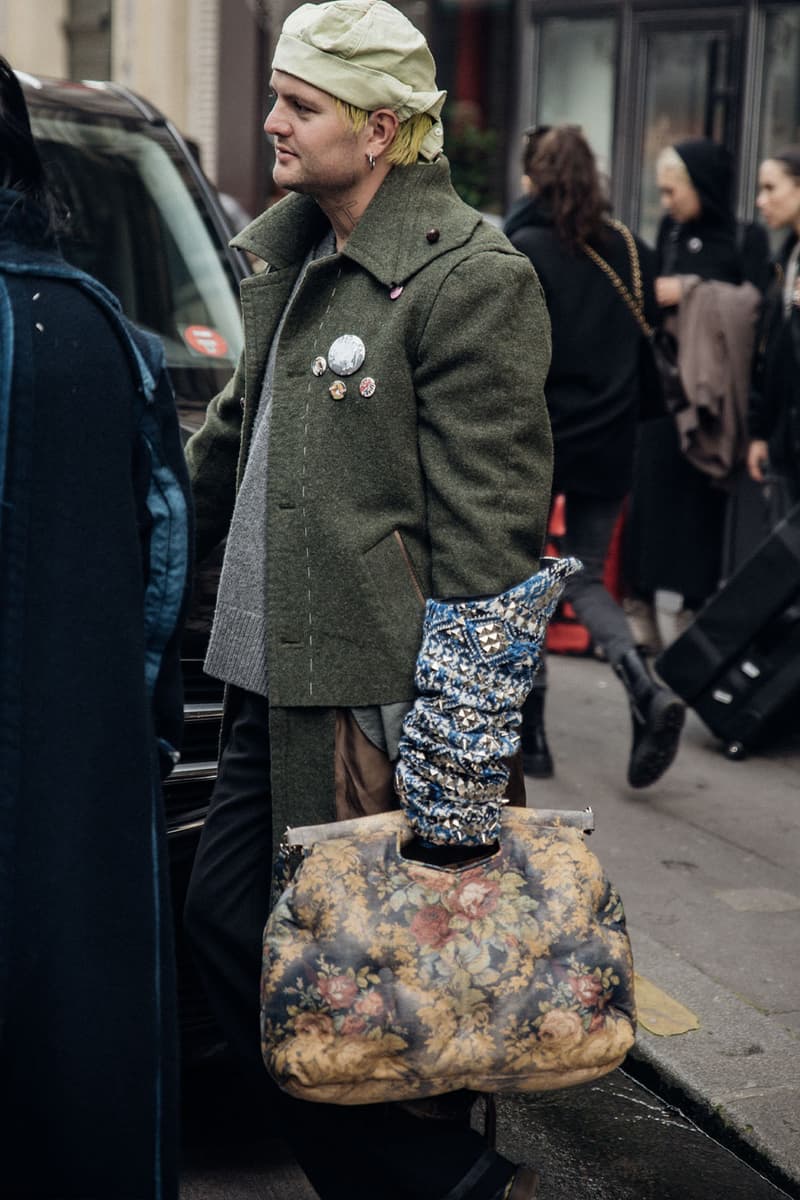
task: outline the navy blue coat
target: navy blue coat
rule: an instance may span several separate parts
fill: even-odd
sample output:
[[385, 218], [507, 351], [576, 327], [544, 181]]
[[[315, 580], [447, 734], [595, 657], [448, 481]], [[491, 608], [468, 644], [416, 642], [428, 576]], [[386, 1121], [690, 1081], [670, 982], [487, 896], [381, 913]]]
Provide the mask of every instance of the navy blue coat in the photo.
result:
[[180, 735], [179, 628], [186, 600], [190, 541], [188, 494], [174, 406], [158, 341], [134, 332], [105, 288], [65, 264], [49, 242], [43, 215], [17, 193], [0, 190], [0, 863], [0, 1189], [5, 1195], [73, 1200], [172, 1200], [176, 1195], [176, 1031], [173, 953], [156, 725], [165, 745]]

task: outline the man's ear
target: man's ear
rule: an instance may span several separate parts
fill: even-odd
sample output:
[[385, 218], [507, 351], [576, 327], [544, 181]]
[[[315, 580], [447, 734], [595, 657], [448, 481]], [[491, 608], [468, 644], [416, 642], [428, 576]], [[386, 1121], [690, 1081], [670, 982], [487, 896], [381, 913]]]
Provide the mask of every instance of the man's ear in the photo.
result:
[[367, 140], [365, 148], [366, 153], [373, 155], [376, 159], [386, 153], [395, 139], [400, 122], [395, 112], [388, 108], [382, 108], [374, 111], [370, 114], [366, 129], [367, 135]]

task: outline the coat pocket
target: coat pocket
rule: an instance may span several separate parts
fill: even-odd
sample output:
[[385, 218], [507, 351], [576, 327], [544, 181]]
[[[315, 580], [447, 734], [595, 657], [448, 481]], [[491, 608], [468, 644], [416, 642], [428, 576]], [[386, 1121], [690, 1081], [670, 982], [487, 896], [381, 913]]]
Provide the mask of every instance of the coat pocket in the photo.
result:
[[383, 641], [391, 658], [404, 661], [413, 669], [420, 642], [425, 602], [425, 595], [418, 571], [399, 531], [394, 530], [362, 555], [372, 594], [378, 604], [379, 620], [384, 632]]

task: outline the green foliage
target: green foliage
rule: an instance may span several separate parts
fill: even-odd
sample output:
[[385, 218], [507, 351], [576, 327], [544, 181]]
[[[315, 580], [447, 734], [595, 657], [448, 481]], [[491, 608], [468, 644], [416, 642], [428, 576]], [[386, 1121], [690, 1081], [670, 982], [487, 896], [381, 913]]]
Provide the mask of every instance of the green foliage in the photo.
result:
[[478, 209], [488, 211], [499, 210], [501, 206], [501, 171], [499, 163], [499, 141], [497, 133], [490, 129], [482, 129], [474, 125], [455, 122], [451, 125], [445, 123], [445, 152], [450, 163], [453, 186], [461, 198], [468, 204]]

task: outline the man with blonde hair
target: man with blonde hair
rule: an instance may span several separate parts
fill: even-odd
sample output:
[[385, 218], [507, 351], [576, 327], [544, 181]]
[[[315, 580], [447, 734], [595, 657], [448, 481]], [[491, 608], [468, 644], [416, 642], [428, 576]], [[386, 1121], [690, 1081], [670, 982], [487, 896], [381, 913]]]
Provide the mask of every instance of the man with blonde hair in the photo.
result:
[[[187, 905], [187, 922], [213, 1008], [232, 1047], [259, 1071], [258, 984], [262, 930], [269, 908], [269, 867], [275, 830], [405, 806], [414, 830], [431, 845], [482, 844], [494, 838], [509, 771], [500, 765], [471, 805], [409, 769], [394, 783], [403, 722], [415, 703], [414, 677], [428, 598], [494, 597], [536, 573], [547, 521], [551, 479], [551, 439], [542, 390], [549, 361], [549, 325], [540, 288], [528, 261], [459, 199], [450, 185], [435, 67], [423, 35], [384, 0], [338, 0], [299, 8], [285, 22], [272, 63], [273, 105], [264, 125], [275, 150], [274, 181], [288, 195], [238, 235], [233, 244], [266, 262], [268, 269], [241, 284], [246, 346], [240, 366], [187, 447], [197, 509], [198, 557], [228, 537], [206, 669], [229, 685], [219, 776], [198, 853]], [[420, 1120], [399, 1106], [340, 1108], [276, 1098], [292, 1147], [321, 1198], [437, 1200], [530, 1200], [537, 1185], [534, 1171], [514, 1167], [461, 1122]]]

